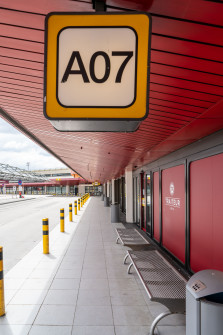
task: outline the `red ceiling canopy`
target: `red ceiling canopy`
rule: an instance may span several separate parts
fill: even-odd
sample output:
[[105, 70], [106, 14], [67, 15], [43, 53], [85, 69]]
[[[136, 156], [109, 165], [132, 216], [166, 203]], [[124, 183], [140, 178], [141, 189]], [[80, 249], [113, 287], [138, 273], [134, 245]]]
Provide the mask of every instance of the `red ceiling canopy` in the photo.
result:
[[58, 11], [88, 12], [93, 10], [92, 1], [52, 0], [19, 0], [12, 0], [8, 1], [0, 0], [1, 29], [0, 42], [0, 104], [2, 116], [24, 133], [60, 159], [73, 170], [90, 181], [98, 180], [102, 182], [121, 175], [126, 168], [132, 168], [141, 166], [216, 131], [221, 129], [223, 125], [223, 31], [223, 4], [219, 1], [143, 0], [106, 0], [107, 11], [120, 11], [137, 10], [150, 12], [152, 19], [152, 34], [149, 93], [149, 115], [141, 124], [138, 130], [134, 133], [64, 133], [56, 131], [43, 115], [44, 39], [44, 23], [45, 17], [49, 12]]

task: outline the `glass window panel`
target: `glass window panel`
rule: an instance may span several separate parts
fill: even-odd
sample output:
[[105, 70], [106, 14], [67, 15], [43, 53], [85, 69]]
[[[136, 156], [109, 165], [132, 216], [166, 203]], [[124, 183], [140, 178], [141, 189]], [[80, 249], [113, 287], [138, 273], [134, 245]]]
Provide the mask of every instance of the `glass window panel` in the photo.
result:
[[150, 174], [147, 174], [146, 177], [146, 229], [149, 234], [151, 234], [151, 178]]

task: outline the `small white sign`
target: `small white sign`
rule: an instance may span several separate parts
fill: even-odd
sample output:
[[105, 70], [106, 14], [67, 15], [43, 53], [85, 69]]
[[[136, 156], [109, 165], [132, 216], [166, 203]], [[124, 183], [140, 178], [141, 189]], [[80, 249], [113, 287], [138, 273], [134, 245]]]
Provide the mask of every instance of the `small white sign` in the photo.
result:
[[22, 186], [19, 186], [19, 191], [22, 191]]
[[65, 107], [126, 107], [130, 106], [134, 103], [136, 96], [137, 45], [137, 35], [134, 29], [130, 27], [66, 27], [60, 31], [58, 38], [57, 73], [57, 98], [59, 103]]
[[199, 280], [198, 280], [191, 285], [191, 289], [195, 292], [200, 292], [200, 291], [205, 289], [206, 287], [206, 285]]
[[16, 190], [16, 186], [13, 186], [13, 191], [15, 194]]
[[174, 194], [174, 184], [172, 181], [170, 184], [170, 189], [169, 187], [170, 191], [170, 195], [173, 196]]

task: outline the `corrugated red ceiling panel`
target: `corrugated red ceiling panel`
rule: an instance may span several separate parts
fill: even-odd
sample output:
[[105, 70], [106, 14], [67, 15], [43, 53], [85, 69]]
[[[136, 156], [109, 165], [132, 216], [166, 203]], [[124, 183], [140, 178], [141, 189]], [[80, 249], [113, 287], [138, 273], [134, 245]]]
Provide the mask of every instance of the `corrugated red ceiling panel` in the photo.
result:
[[223, 4], [219, 2], [195, 0], [188, 1], [170, 0], [107, 0], [108, 11], [123, 10], [143, 10], [151, 13], [153, 22], [152, 31], [149, 116], [135, 133], [65, 133], [57, 132], [43, 115], [43, 101], [44, 37], [44, 22], [46, 14], [53, 11], [93, 11], [91, 1], [53, 0], [19, 0], [12, 0], [8, 1], [0, 0], [0, 107], [12, 118], [29, 132], [30, 136], [46, 145], [50, 150], [74, 170], [87, 179], [104, 181], [121, 175], [126, 167], [137, 167], [154, 160], [198, 139], [222, 128], [223, 124], [223, 110], [222, 106], [223, 86], [223, 32], [222, 28], [223, 20]]

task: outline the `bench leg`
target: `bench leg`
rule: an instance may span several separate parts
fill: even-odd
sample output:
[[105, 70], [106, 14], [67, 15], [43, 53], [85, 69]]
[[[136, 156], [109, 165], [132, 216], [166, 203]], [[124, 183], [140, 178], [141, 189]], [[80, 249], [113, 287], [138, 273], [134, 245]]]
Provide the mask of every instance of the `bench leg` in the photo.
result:
[[123, 264], [126, 264], [126, 261], [129, 255], [128, 252], [124, 258]]
[[118, 243], [119, 237], [117, 237], [116, 242], [117, 245]]
[[133, 261], [129, 266], [127, 272], [129, 275], [130, 273], [131, 268], [133, 265]]
[[156, 317], [151, 326], [149, 335], [154, 335], [154, 332], [155, 328], [160, 320], [167, 316], [174, 313], [171, 312], [170, 311], [162, 313]]

